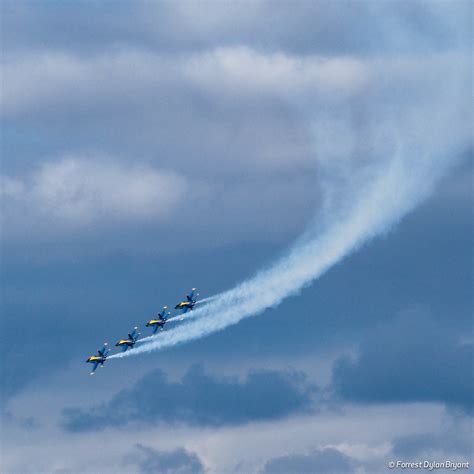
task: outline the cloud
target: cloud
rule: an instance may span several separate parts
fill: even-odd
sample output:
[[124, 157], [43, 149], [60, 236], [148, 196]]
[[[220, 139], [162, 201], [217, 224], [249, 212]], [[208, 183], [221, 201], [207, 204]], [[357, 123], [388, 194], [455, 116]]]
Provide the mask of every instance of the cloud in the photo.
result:
[[473, 458], [472, 445], [472, 416], [459, 416], [459, 413], [455, 413], [451, 411], [442, 419], [440, 428], [431, 431], [424, 429], [417, 433], [405, 434], [401, 434], [395, 437], [391, 442], [392, 446], [391, 451], [392, 455], [392, 459], [415, 460], [420, 459], [450, 459], [463, 462], [468, 461], [472, 462]]
[[459, 408], [468, 413], [472, 413], [473, 387], [471, 378], [473, 355], [473, 344], [469, 341], [463, 341], [446, 327], [419, 310], [413, 310], [401, 314], [388, 323], [379, 325], [370, 331], [360, 346], [360, 353], [356, 360], [342, 358], [337, 361], [333, 370], [333, 382], [336, 393], [344, 399], [364, 403], [418, 402], [442, 402], [454, 408]]
[[451, 455], [471, 456], [472, 445], [470, 437], [467, 433], [460, 433], [456, 430], [448, 430], [450, 431], [440, 434], [426, 433], [401, 436], [394, 439], [392, 449], [393, 455], [400, 459], [414, 459], [423, 454], [441, 453]]
[[[392, 152], [397, 142], [405, 140], [408, 157], [441, 153], [453, 156], [469, 141], [471, 118], [467, 98], [471, 92], [469, 2], [306, 2], [302, 3], [257, 1], [250, 5], [215, 3], [207, 9], [193, 2], [118, 2], [112, 10], [107, 3], [36, 3], [2, 2], [3, 31], [2, 168], [4, 175], [2, 207], [10, 225], [2, 225], [2, 253], [10, 271], [3, 272], [5, 333], [25, 346], [21, 354], [12, 347], [2, 366], [16, 376], [2, 384], [10, 393], [41, 370], [58, 370], [45, 360], [61, 353], [60, 367], [72, 358], [83, 365], [85, 344], [102, 342], [105, 334], [128, 328], [129, 321], [150, 313], [159, 300], [171, 301], [193, 279], [209, 291], [230, 285], [275, 251], [268, 242], [282, 243], [297, 234], [316, 206], [324, 176], [318, 176], [317, 161], [338, 160], [347, 170]], [[359, 259], [361, 272], [354, 271], [352, 258], [344, 273], [335, 269], [311, 291], [288, 303], [286, 313], [271, 321], [294, 335], [275, 344], [264, 318], [191, 346], [161, 355], [171, 361], [214, 356], [238, 338], [257, 350], [239, 352], [240, 343], [231, 345], [237, 362], [276, 351], [294, 357], [293, 349], [308, 356], [304, 349], [340, 341], [338, 348], [354, 344], [375, 318], [372, 306], [397, 305], [395, 300], [419, 298], [418, 291], [447, 305], [449, 301], [430, 279], [425, 279], [418, 256], [420, 222], [409, 238], [373, 245], [381, 251]], [[162, 196], [145, 185], [147, 199], [138, 198], [128, 191], [114, 200], [115, 190], [97, 191], [95, 171], [109, 184], [110, 170], [119, 170], [122, 184], [134, 175], [139, 182], [146, 176], [177, 176], [185, 192], [170, 203], [171, 216], [160, 205]], [[447, 219], [440, 223], [440, 214], [431, 206], [432, 235], [426, 237], [431, 269], [455, 286], [467, 287], [460, 263], [440, 264], [435, 251], [443, 253], [445, 263], [462, 247]], [[32, 449], [56, 459], [50, 434], [43, 432], [24, 454], [10, 439], [18, 459], [37, 459], [31, 469], [38, 471], [38, 456], [31, 456]], [[60, 458], [81, 457], [97, 452], [87, 433], [76, 440], [92, 443], [80, 450], [64, 436]], [[357, 407], [362, 412], [352, 440], [370, 424], [378, 441], [380, 428], [366, 419], [368, 407]], [[375, 284], [383, 293], [361, 295], [359, 288], [373, 280], [373, 267], [379, 265]], [[376, 398], [380, 387], [361, 369], [362, 361], [348, 367], [364, 375]], [[248, 245], [224, 251], [219, 246], [262, 241], [263, 252]], [[294, 302], [306, 303], [306, 308], [288, 328], [288, 315], [295, 314]], [[410, 274], [403, 287], [386, 268]], [[89, 400], [91, 394], [77, 378], [77, 397]], [[441, 350], [435, 361], [464, 361]], [[68, 186], [37, 186], [49, 176]], [[119, 433], [111, 428], [104, 446], [114, 446]], [[348, 274], [351, 291], [340, 299], [340, 291]], [[97, 457], [88, 467], [103, 472], [106, 467]], [[160, 254], [161, 258], [142, 259], [144, 248]], [[77, 166], [68, 171], [58, 166], [71, 158]], [[58, 265], [52, 261], [59, 250], [68, 256]], [[101, 157], [98, 170], [90, 156], [113, 156], [110, 161]], [[24, 407], [37, 391], [24, 390]], [[347, 434], [347, 420], [341, 422], [339, 438]], [[294, 442], [308, 439], [302, 427]], [[393, 418], [382, 427], [392, 435]], [[171, 247], [179, 250], [181, 260], [171, 257]], [[156, 419], [150, 410], [150, 420], [164, 419], [162, 406]], [[420, 352], [434, 350], [422, 340]], [[83, 188], [92, 199], [77, 198]], [[58, 229], [69, 226], [75, 230], [66, 235]], [[453, 335], [452, 352], [460, 354]], [[172, 384], [165, 379], [165, 392], [170, 393]], [[267, 455], [280, 456], [287, 446]], [[98, 410], [92, 409], [93, 424], [97, 422]], [[380, 410], [368, 418], [380, 421]], [[463, 290], [460, 304], [469, 305]], [[328, 429], [321, 429], [321, 439], [328, 437]], [[194, 191], [198, 187], [205, 191], [196, 198]], [[79, 258], [85, 250], [93, 258]], [[182, 257], [193, 264], [182, 267]], [[332, 277], [330, 292], [324, 284]], [[188, 388], [183, 379], [175, 384]], [[371, 317], [362, 312], [370, 306]]]
[[110, 401], [87, 410], [76, 408], [65, 409], [63, 413], [63, 427], [68, 431], [74, 432], [104, 429], [108, 427], [125, 427], [129, 425], [153, 425], [162, 422], [210, 426], [235, 425], [249, 422], [277, 419], [297, 413], [307, 413], [313, 411], [313, 397], [317, 391], [316, 387], [310, 384], [303, 373], [292, 370], [281, 371], [267, 370], [250, 371], [243, 382], [231, 377], [217, 377], [206, 373], [201, 366], [195, 366], [190, 368], [179, 382], [170, 382], [162, 370], [156, 369], [145, 376], [131, 388], [123, 390], [113, 397]]
[[[35, 257], [40, 258], [47, 256], [36, 250], [42, 245], [60, 241], [61, 245], [55, 246], [57, 251], [69, 255], [76, 253], [104, 254], [125, 249], [134, 253], [165, 253], [183, 249], [194, 250], [198, 248], [246, 242], [254, 240], [272, 242], [277, 241], [301, 228], [306, 214], [303, 204], [316, 206], [319, 194], [311, 176], [249, 176], [230, 184], [230, 177], [218, 178], [195, 176], [191, 170], [180, 173], [148, 164], [132, 164], [119, 160], [102, 158], [96, 159], [91, 155], [86, 158], [66, 157], [56, 161], [47, 161], [23, 177], [0, 175], [1, 217], [4, 241], [12, 250], [28, 239], [30, 251], [36, 248]], [[282, 221], [282, 206], [289, 210]], [[248, 213], [250, 202], [254, 212]], [[36, 238], [27, 239], [32, 233]]]
[[[125, 112], [142, 126], [142, 121], [138, 115], [174, 119], [174, 110], [183, 109], [181, 115], [192, 111], [195, 104], [204, 117], [219, 109], [224, 113], [242, 114], [263, 106], [287, 104], [308, 111], [310, 107], [322, 106], [340, 107], [347, 108], [349, 101], [359, 97], [372, 100], [383, 94], [388, 103], [396, 101], [409, 105], [412, 100], [425, 100], [428, 92], [444, 83], [446, 89], [435, 101], [442, 99], [450, 89], [447, 79], [462, 74], [468, 82], [468, 56], [461, 50], [453, 50], [433, 55], [408, 54], [400, 56], [371, 57], [347, 55], [303, 55], [281, 51], [273, 52], [263, 51], [247, 46], [216, 46], [207, 50], [172, 56], [159, 52], [128, 47], [87, 56], [45, 49], [30, 55], [26, 53], [10, 59], [3, 66], [2, 113], [5, 119], [24, 118], [63, 119], [73, 117], [83, 120], [87, 117], [91, 123], [106, 119], [108, 124], [126, 119]], [[169, 130], [169, 123], [159, 120], [164, 130], [156, 129], [157, 133]], [[81, 128], [87, 127], [87, 123], [81, 123]], [[69, 126], [67, 120], [61, 127]], [[448, 64], [452, 68], [446, 73]]]
[[[0, 365], [2, 381], [0, 385], [0, 416], [7, 404], [17, 393], [25, 389], [32, 380], [51, 371], [49, 364], [54, 354], [49, 352], [51, 345], [47, 340], [48, 335], [52, 332], [46, 332], [45, 340], [40, 342], [36, 339], [36, 344], [32, 345], [38, 353], [33, 364], [32, 361], [30, 351], [19, 351], [14, 348], [10, 350], [5, 350]], [[63, 368], [66, 364], [66, 359], [55, 362], [55, 369]], [[3, 328], [10, 328], [4, 321]], [[56, 352], [60, 344], [56, 344]], [[19, 339], [24, 336], [18, 336]]]
[[267, 461], [264, 466], [261, 472], [263, 474], [286, 474], [290, 473], [299, 474], [307, 473], [308, 474], [319, 473], [336, 474], [351, 473], [355, 472], [355, 468], [356, 462], [348, 456], [333, 448], [325, 448], [320, 450], [315, 450], [311, 453], [302, 455], [292, 454], [274, 458]]
[[136, 444], [134, 452], [126, 456], [124, 460], [125, 464], [134, 466], [138, 466], [139, 474], [152, 474], [156, 473], [165, 474], [200, 474], [205, 472], [205, 468], [197, 455], [183, 448], [178, 448], [171, 451], [162, 451], [140, 444]]
[[161, 219], [171, 214], [184, 196], [187, 188], [186, 179], [171, 172], [159, 171], [146, 166], [126, 166], [113, 161], [75, 158], [65, 158], [55, 162], [45, 162], [25, 180], [1, 177], [0, 186], [0, 194], [7, 202], [7, 211], [21, 207], [34, 218], [43, 218], [70, 224], [86, 224], [92, 222], [98, 222], [103, 219], [120, 220], [147, 218]]
[[[256, 48], [300, 52], [379, 54], [384, 51], [400, 52], [412, 48], [418, 51], [447, 48], [459, 42], [465, 29], [458, 26], [468, 22], [468, 2], [438, 3], [419, 1], [399, 4], [364, 2], [353, 3], [349, 1], [316, 3], [309, 2], [299, 3], [297, 7], [288, 2], [259, 1], [250, 4], [225, 4], [215, 3], [205, 9], [190, 0], [177, 3], [136, 1], [131, 4], [123, 2], [115, 6], [112, 15], [108, 5], [94, 2], [86, 12], [80, 4], [53, 5], [49, 4], [30, 4], [26, 7], [13, 1], [2, 2], [2, 13], [6, 19], [3, 34], [6, 50], [34, 48], [39, 44], [58, 49], [67, 48], [88, 54], [101, 48], [111, 49], [123, 43], [171, 52], [193, 51], [207, 48], [217, 43], [226, 45], [249, 44]], [[400, 38], [393, 32], [403, 30], [404, 35]], [[107, 28], [101, 19], [108, 16]]]
[[[117, 236], [130, 234], [129, 215], [155, 217], [158, 223], [173, 211], [181, 217], [173, 222], [176, 238], [165, 238], [160, 229], [149, 229], [127, 240], [140, 243], [135, 248], [160, 248], [217, 245], [247, 241], [278, 240], [297, 233], [320, 203], [321, 187], [327, 186], [323, 166], [334, 161], [340, 169], [363, 167], [394, 153], [401, 142], [407, 156], [459, 155], [469, 149], [469, 109], [464, 99], [470, 88], [466, 56], [458, 50], [440, 54], [373, 57], [342, 55], [330, 56], [261, 51], [245, 45], [220, 47], [173, 56], [160, 52], [123, 47], [91, 55], [52, 51], [19, 55], [5, 64], [5, 151], [3, 188], [9, 197], [28, 195], [59, 219], [80, 220], [92, 209], [117, 215], [123, 200], [123, 224], [107, 236], [111, 249]], [[85, 188], [95, 194], [94, 175], [112, 183], [116, 168], [136, 190], [107, 200], [75, 199], [78, 184], [71, 174], [92, 183]], [[41, 215], [26, 212], [23, 200], [10, 198], [3, 204], [5, 213], [24, 225], [22, 232], [14, 232], [15, 226], [4, 224], [6, 240], [21, 241], [27, 233], [23, 229], [41, 220]], [[107, 218], [102, 226], [88, 226], [86, 237], [100, 246], [105, 238], [98, 232], [110, 222]], [[53, 179], [66, 182], [67, 192], [54, 186], [51, 191], [40, 184]], [[95, 155], [112, 157], [103, 165], [91, 166]], [[50, 226], [35, 229], [38, 241], [44, 237]], [[144, 196], [136, 196], [138, 181], [143, 189]], [[37, 176], [39, 184], [32, 183], [32, 168]], [[46, 161], [52, 156], [64, 157], [57, 162]], [[46, 238], [54, 241], [54, 232]]]
[[[125, 36], [108, 44], [96, 22], [87, 23], [77, 7], [57, 10], [8, 7], [6, 13], [21, 24], [24, 20], [38, 35], [49, 36], [46, 30], [34, 29], [28, 18], [37, 14], [39, 26], [51, 20], [61, 37], [61, 14], [75, 22], [85, 22], [105, 43], [84, 52], [68, 41], [61, 49], [44, 40], [39, 47], [21, 48], [3, 60], [4, 186], [10, 195], [27, 194], [32, 169], [38, 169], [38, 160], [46, 167], [52, 156], [79, 158], [93, 154], [112, 157], [113, 166], [128, 172], [138, 167], [162, 175], [169, 182], [185, 180], [186, 205], [172, 207], [181, 217], [173, 222], [173, 229], [182, 239], [177, 246], [233, 244], [244, 241], [277, 240], [296, 233], [318, 205], [324, 180], [321, 164], [336, 160], [342, 168], [374, 162], [390, 154], [402, 141], [407, 154], [424, 155], [445, 154], [455, 156], [469, 148], [470, 108], [464, 99], [470, 92], [469, 56], [459, 40], [433, 49], [443, 31], [452, 31], [451, 15], [428, 5], [374, 8], [363, 5], [344, 9], [344, 15], [338, 15], [339, 8], [325, 4], [307, 7], [312, 23], [298, 29], [298, 34], [315, 34], [318, 39], [311, 50], [279, 46], [287, 43], [272, 36], [271, 47], [263, 47], [253, 26], [237, 41], [228, 37], [231, 22], [284, 24], [290, 16], [298, 20], [290, 29], [293, 36], [305, 17], [306, 7], [296, 12], [284, 4], [277, 7], [261, 1], [253, 10], [255, 18], [245, 9], [233, 7], [233, 14], [217, 5], [205, 13], [188, 2], [175, 7], [136, 5], [138, 23], [131, 26], [125, 21], [130, 10], [121, 5], [110, 19]], [[357, 41], [368, 24], [394, 43], [406, 40], [412, 45], [420, 34], [428, 48], [389, 48], [376, 55], [373, 48], [380, 46], [381, 37], [368, 37], [354, 50], [342, 46], [356, 29]], [[56, 214], [80, 217], [97, 203], [83, 200], [72, 203], [68, 194], [65, 203], [58, 206]], [[142, 237], [149, 236], [154, 247], [167, 250], [177, 242], [147, 228], [135, 249], [153, 246]], [[34, 221], [17, 200], [8, 200], [5, 206], [18, 220]], [[155, 15], [173, 20], [184, 28], [150, 29], [149, 21]], [[105, 237], [97, 231], [105, 226], [89, 226], [84, 233], [99, 246]], [[133, 196], [134, 210], [150, 216], [148, 199], [144, 203]], [[27, 232], [11, 232], [12, 226], [5, 225], [6, 238], [19, 242]], [[198, 47], [188, 47], [189, 36], [210, 34]], [[128, 219], [110, 234], [123, 235], [130, 231]], [[169, 50], [164, 36], [178, 32], [177, 43]], [[187, 229], [193, 228], [192, 240], [183, 242]], [[168, 196], [171, 200], [181, 185], [165, 195], [164, 209]], [[382, 19], [387, 28], [380, 27], [368, 18]], [[369, 13], [361, 21], [355, 12], [360, 9]], [[46, 232], [44, 228], [34, 230], [40, 241]], [[340, 34], [327, 35], [329, 23]], [[115, 212], [116, 204], [108, 202], [106, 209]], [[42, 190], [39, 203], [50, 196]], [[164, 216], [156, 210], [157, 221]], [[136, 234], [127, 241], [137, 242]], [[54, 176], [62, 179], [58, 168]]]

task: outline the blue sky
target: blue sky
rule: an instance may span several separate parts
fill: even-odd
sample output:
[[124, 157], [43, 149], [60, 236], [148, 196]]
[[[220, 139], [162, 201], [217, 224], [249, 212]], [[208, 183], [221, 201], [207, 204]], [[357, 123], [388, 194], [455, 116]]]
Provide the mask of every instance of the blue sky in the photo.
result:
[[[1, 281], [2, 332], [7, 340], [2, 359], [2, 473], [156, 472], [179, 473], [383, 472], [390, 460], [434, 459], [470, 460], [473, 387], [472, 382], [472, 117], [468, 98], [472, 96], [470, 45], [472, 6], [467, 2], [240, 2], [2, 2]], [[281, 302], [224, 329], [157, 351], [110, 362], [93, 378], [84, 362], [105, 340], [111, 344], [150, 319], [165, 304], [174, 304], [194, 285], [205, 297], [228, 290], [307, 242], [317, 241], [328, 226], [350, 236], [352, 203], [363, 205], [361, 238], [316, 279], [314, 275]], [[278, 297], [281, 290], [260, 286], [259, 298]], [[210, 324], [227, 316], [220, 308], [201, 320]], [[379, 192], [368, 194], [376, 175], [380, 180]], [[403, 165], [392, 185], [393, 163]]]

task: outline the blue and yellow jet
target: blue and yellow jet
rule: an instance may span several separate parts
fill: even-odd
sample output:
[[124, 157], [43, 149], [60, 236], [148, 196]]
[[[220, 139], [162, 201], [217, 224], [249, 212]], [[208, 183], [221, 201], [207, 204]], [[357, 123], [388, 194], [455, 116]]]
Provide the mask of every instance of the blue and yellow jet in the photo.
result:
[[137, 330], [138, 330], [138, 327], [135, 327], [131, 334], [130, 332], [127, 339], [122, 339], [118, 341], [115, 345], [117, 347], [122, 347], [123, 352], [124, 352], [129, 348], [133, 348], [138, 339], [140, 334]]
[[177, 309], [182, 310], [184, 314], [185, 313], [193, 309], [197, 302], [197, 297], [200, 294], [196, 293], [197, 288], [193, 288], [190, 294], [186, 296], [186, 301], [179, 302], [175, 307], [175, 309]]
[[171, 312], [167, 311], [167, 306], [164, 306], [162, 311], [158, 313], [158, 314], [156, 319], [152, 319], [146, 323], [146, 327], [153, 327], [153, 334], [156, 334], [158, 328], [163, 329], [164, 326]]
[[96, 372], [95, 371], [99, 365], [102, 367], [107, 358], [108, 354], [110, 350], [107, 347], [107, 343], [104, 343], [104, 347], [100, 350], [98, 351], [98, 355], [89, 357], [86, 361], [86, 363], [90, 363], [94, 364], [94, 366], [90, 374], [92, 375]]

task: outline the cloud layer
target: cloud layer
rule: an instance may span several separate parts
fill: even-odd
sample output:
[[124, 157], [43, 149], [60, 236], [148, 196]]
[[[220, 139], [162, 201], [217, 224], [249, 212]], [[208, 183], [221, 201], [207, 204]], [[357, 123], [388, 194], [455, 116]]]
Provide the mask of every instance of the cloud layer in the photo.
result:
[[199, 457], [194, 453], [182, 448], [178, 448], [172, 451], [161, 451], [141, 444], [137, 444], [134, 451], [125, 457], [124, 463], [134, 467], [138, 466], [139, 474], [153, 474], [157, 473], [164, 474], [203, 474], [205, 469]]
[[352, 361], [346, 358], [341, 359], [336, 363], [333, 373], [335, 390], [340, 396], [348, 400], [365, 403], [424, 402], [442, 402], [454, 408], [460, 409], [472, 414], [474, 397], [472, 381], [468, 375], [472, 370], [473, 346], [472, 341], [463, 341], [450, 331], [449, 327], [442, 326], [422, 311], [413, 310], [401, 314], [389, 323], [381, 324], [370, 330], [361, 345], [358, 357]]
[[[102, 240], [101, 228], [115, 224], [114, 216], [120, 206], [127, 239], [137, 241], [136, 249], [202, 248], [209, 243], [217, 245], [254, 241], [281, 241], [300, 230], [321, 202], [321, 186], [325, 187], [324, 164], [334, 161], [340, 169], [357, 163], [361, 166], [392, 153], [402, 138], [408, 152], [416, 156], [442, 148], [454, 156], [469, 150], [469, 107], [464, 99], [470, 90], [468, 50], [463, 28], [453, 28], [465, 4], [457, 9], [439, 5], [380, 7], [358, 4], [338, 15], [339, 6], [304, 6], [294, 19], [302, 22], [308, 15], [321, 26], [308, 41], [312, 48], [291, 47], [272, 35], [272, 47], [264, 47], [251, 33], [255, 18], [237, 5], [233, 16], [216, 5], [211, 19], [189, 3], [173, 7], [149, 6], [148, 16], [135, 15], [137, 25], [124, 31], [121, 16], [127, 17], [128, 7], [119, 8], [113, 20], [126, 37], [133, 32], [136, 42], [110, 40], [110, 47], [86, 49], [53, 46], [47, 39], [30, 49], [21, 48], [3, 59], [2, 109], [4, 128], [2, 179], [8, 194], [26, 195], [37, 205], [24, 212], [23, 198], [4, 202], [3, 235], [13, 247], [31, 227], [41, 240], [53, 241], [54, 232], [62, 233], [64, 215], [76, 224], [76, 232]], [[211, 36], [194, 48], [185, 33], [172, 54], [164, 46], [170, 41], [168, 28], [149, 32], [149, 18], [161, 19], [171, 14], [189, 36], [207, 34]], [[23, 10], [9, 4], [5, 11], [17, 25], [32, 28], [29, 15], [37, 15], [39, 28], [30, 30], [33, 39], [50, 20], [62, 35], [53, 13], [46, 15], [42, 9]], [[372, 45], [346, 47], [346, 15], [353, 15], [352, 28], [380, 25], [380, 38]], [[289, 19], [287, 9], [260, 2], [254, 14], [268, 13], [267, 21], [279, 24]], [[97, 209], [105, 226], [86, 226], [84, 216], [92, 206]], [[36, 226], [50, 203], [64, 199], [66, 203], [55, 205], [44, 228]], [[244, 30], [225, 29], [214, 38], [214, 32], [230, 21], [240, 23]], [[115, 228], [106, 235], [111, 247], [122, 246]], [[60, 11], [72, 21], [80, 21], [82, 15], [73, 8]], [[173, 228], [174, 238], [169, 240], [163, 231], [165, 224]], [[147, 228], [138, 233], [129, 230], [138, 221]], [[418, 48], [408, 49], [397, 42], [401, 37]], [[136, 180], [143, 181], [143, 195], [137, 196]], [[42, 183], [46, 172], [57, 184]], [[383, 55], [376, 51], [381, 45], [390, 46]], [[136, 11], [145, 12], [146, 4], [137, 4]], [[325, 19], [333, 22], [330, 36]], [[71, 202], [79, 189], [84, 196]], [[62, 245], [75, 245], [70, 237]], [[358, 41], [371, 36], [356, 34]], [[156, 40], [162, 47], [149, 47]], [[217, 229], [209, 236], [209, 227]]]
[[63, 426], [68, 431], [75, 432], [93, 430], [102, 430], [108, 427], [122, 427], [146, 425], [152, 425], [163, 422], [205, 426], [219, 426], [229, 424], [240, 424], [252, 421], [276, 419], [297, 413], [307, 413], [313, 411], [313, 396], [316, 392], [316, 387], [310, 384], [303, 373], [289, 370], [285, 371], [262, 370], [250, 372], [243, 381], [229, 377], [216, 377], [208, 374], [199, 366], [192, 366], [179, 382], [169, 382], [163, 371], [157, 369], [149, 373], [131, 388], [123, 390], [106, 403], [87, 410], [72, 408], [64, 411]]
[[330, 474], [338, 474], [351, 473], [355, 472], [355, 462], [349, 457], [333, 448], [327, 448], [320, 450], [315, 450], [308, 454], [300, 455], [292, 454], [275, 458], [267, 461], [261, 473], [264, 474], [286, 474], [290, 473], [299, 474], [310, 474], [318, 472]]

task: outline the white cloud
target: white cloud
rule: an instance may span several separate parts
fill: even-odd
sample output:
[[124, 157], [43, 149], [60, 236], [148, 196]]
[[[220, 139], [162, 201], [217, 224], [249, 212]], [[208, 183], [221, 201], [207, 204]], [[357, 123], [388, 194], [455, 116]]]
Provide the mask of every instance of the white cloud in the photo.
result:
[[[44, 51], [34, 55], [26, 54], [3, 64], [3, 113], [6, 118], [60, 119], [60, 124], [85, 121], [79, 128], [88, 132], [89, 123], [95, 123], [103, 136], [102, 146], [107, 151], [123, 138], [109, 137], [111, 123], [126, 134], [133, 132], [129, 147], [143, 147], [145, 154], [161, 148], [173, 147], [173, 162], [167, 162], [168, 167], [190, 166], [216, 173], [239, 169], [294, 169], [296, 165], [307, 166], [317, 153], [318, 159], [333, 159], [367, 153], [369, 146], [374, 153], [388, 153], [399, 138], [436, 149], [439, 141], [445, 147], [465, 140], [469, 130], [469, 108], [464, 98], [470, 89], [468, 57], [462, 53], [410, 54], [384, 57], [300, 55], [281, 52], [265, 53], [246, 47], [216, 47], [203, 52], [186, 53], [172, 57], [143, 50], [125, 48], [112, 53], [83, 57], [78, 55]], [[355, 150], [362, 143], [365, 150]]]
[[365, 62], [354, 57], [338, 56], [333, 57], [315, 56], [302, 56], [280, 53], [264, 54], [248, 48], [235, 47], [233, 48], [220, 48], [210, 52], [194, 55], [185, 63], [184, 70], [186, 74], [192, 81], [209, 89], [214, 88], [224, 93], [233, 91], [234, 95], [252, 97], [256, 94], [275, 95], [290, 101], [301, 100], [309, 94], [326, 95], [341, 101], [357, 93], [367, 83], [369, 71]]
[[1, 96], [2, 112], [6, 117], [32, 113], [55, 114], [69, 108], [68, 113], [74, 112], [68, 107], [73, 106], [90, 111], [98, 105], [109, 103], [111, 99], [132, 102], [135, 96], [133, 92], [143, 99], [143, 93], [148, 93], [160, 84], [169, 69], [164, 58], [141, 51], [127, 49], [116, 53], [85, 57], [54, 51], [39, 51], [33, 54], [29, 53], [5, 61], [2, 65], [2, 81]]
[[54, 221], [79, 225], [100, 220], [112, 220], [152, 218], [157, 219], [168, 217], [176, 208], [186, 193], [187, 185], [186, 179], [171, 172], [157, 170], [143, 166], [125, 166], [109, 160], [100, 159], [95, 161], [69, 157], [55, 162], [46, 162], [28, 178], [24, 180], [16, 180], [4, 176], [0, 182], [0, 193], [23, 207], [32, 214], [45, 217]]
[[467, 72], [459, 69], [469, 64], [468, 55], [452, 52], [426, 55], [410, 54], [375, 58], [371, 57], [342, 55], [331, 56], [319, 55], [301, 55], [284, 52], [266, 53], [242, 46], [212, 48], [204, 51], [177, 55], [173, 57], [140, 49], [125, 48], [111, 52], [84, 57], [76, 54], [53, 51], [38, 51], [34, 54], [29, 53], [5, 60], [2, 65], [2, 114], [7, 117], [33, 113], [53, 114], [62, 112], [73, 113], [69, 106], [75, 106], [90, 111], [104, 106], [147, 105], [142, 101], [166, 97], [172, 87], [200, 88], [210, 97], [228, 101], [251, 100], [263, 96], [277, 98], [294, 105], [330, 103], [334, 105], [346, 104], [351, 98], [377, 90], [391, 91], [402, 103], [413, 98], [398, 93], [432, 94], [446, 78], [453, 77], [453, 72], [467, 76]]
[[309, 93], [339, 101], [346, 100], [364, 87], [369, 79], [368, 63], [354, 57], [297, 56], [281, 52], [266, 54], [244, 47], [223, 47], [202, 52], [179, 55], [173, 58], [141, 50], [127, 48], [108, 54], [100, 54], [87, 57], [51, 51], [39, 51], [34, 54], [27, 54], [5, 61], [2, 65], [2, 112], [6, 117], [38, 112], [53, 114], [71, 105], [82, 108], [86, 105], [95, 109], [99, 105], [117, 101], [131, 104], [167, 93], [169, 87], [184, 82], [189, 87], [198, 86], [210, 94], [226, 95], [231, 100], [244, 97], [251, 99], [257, 94], [276, 95], [291, 102], [303, 100]]

